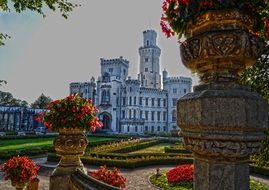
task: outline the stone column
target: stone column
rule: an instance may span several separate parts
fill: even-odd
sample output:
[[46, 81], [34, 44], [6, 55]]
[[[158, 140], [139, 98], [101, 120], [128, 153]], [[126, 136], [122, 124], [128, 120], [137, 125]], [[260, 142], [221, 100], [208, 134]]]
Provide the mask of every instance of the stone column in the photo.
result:
[[187, 43], [181, 46], [181, 54], [184, 65], [193, 71], [197, 72], [201, 79], [200, 84], [194, 88], [194, 92], [186, 95], [178, 101], [178, 125], [181, 126], [182, 134], [186, 148], [190, 150], [194, 153], [194, 190], [249, 190], [249, 156], [258, 152], [261, 147], [261, 142], [264, 138], [268, 123], [268, 114], [266, 102], [256, 93], [250, 91], [239, 83], [239, 73], [243, 71], [246, 67], [253, 65], [261, 54], [264, 46], [263, 40], [252, 34], [253, 20], [247, 16], [236, 10], [225, 10], [223, 11], [212, 11], [198, 17], [195, 24], [189, 23], [187, 29], [188, 36]]

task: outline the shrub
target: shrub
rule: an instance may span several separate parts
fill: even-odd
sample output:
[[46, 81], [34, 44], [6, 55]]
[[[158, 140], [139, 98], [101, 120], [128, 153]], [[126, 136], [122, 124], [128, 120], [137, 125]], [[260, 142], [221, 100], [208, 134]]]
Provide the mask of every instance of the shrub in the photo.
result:
[[193, 165], [187, 164], [183, 165], [180, 165], [168, 171], [166, 175], [167, 175], [168, 183], [172, 184], [175, 183], [188, 182], [192, 182], [193, 180]]
[[125, 188], [126, 187], [125, 182], [126, 182], [126, 178], [121, 175], [120, 174], [120, 170], [114, 167], [113, 170], [108, 170], [106, 166], [101, 166], [100, 169], [88, 174], [90, 175], [98, 180], [99, 180], [110, 185], [121, 188]]

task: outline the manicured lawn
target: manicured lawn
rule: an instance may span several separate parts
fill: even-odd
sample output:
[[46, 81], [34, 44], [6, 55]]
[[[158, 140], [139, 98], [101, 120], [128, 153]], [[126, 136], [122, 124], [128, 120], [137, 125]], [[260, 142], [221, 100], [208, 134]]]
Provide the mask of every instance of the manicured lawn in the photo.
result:
[[167, 143], [163, 143], [161, 144], [160, 144], [153, 146], [140, 150], [132, 152], [129, 154], [136, 153], [164, 153], [165, 151], [164, 152], [165, 147], [168, 147], [172, 145], [172, 144]]
[[[40, 138], [30, 139], [32, 138], [27, 139], [23, 139], [5, 140], [1, 140], [0, 143], [0, 151], [11, 150], [23, 149], [28, 148], [37, 147], [48, 146], [52, 145], [54, 138], [47, 138], [43, 137], [45, 138]], [[89, 144], [93, 142], [105, 142], [110, 141], [117, 140], [117, 138], [101, 137], [88, 137], [89, 143]]]

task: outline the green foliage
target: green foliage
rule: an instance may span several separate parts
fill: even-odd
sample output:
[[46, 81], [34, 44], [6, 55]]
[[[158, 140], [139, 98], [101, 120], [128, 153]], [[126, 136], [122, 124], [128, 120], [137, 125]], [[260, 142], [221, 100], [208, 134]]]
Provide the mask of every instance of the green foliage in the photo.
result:
[[184, 182], [177, 184], [169, 184], [167, 178], [166, 173], [162, 173], [160, 176], [154, 175], [149, 178], [151, 179], [149, 179], [152, 184], [156, 186], [162, 188], [160, 189], [171, 190], [192, 190], [193, 188], [193, 183], [189, 182]]
[[[263, 56], [258, 60], [256, 64], [255, 64], [244, 72], [241, 77], [241, 83], [249, 87], [252, 91], [256, 91], [258, 93], [267, 101], [269, 107], [269, 54], [269, 44], [267, 44]], [[263, 142], [263, 147], [260, 153], [254, 156], [254, 159], [258, 165], [262, 166], [269, 165], [269, 132], [267, 132], [267, 136], [265, 140]]]
[[[162, 189], [167, 190], [192, 190], [193, 188], [193, 184], [189, 182], [184, 182], [176, 184], [172, 184], [170, 185], [167, 180], [166, 174], [164, 173], [163, 173], [159, 176], [154, 175], [149, 178], [151, 179], [149, 179], [152, 184]], [[250, 190], [269, 190], [269, 187], [267, 187], [263, 184], [259, 182], [252, 180], [250, 180]]]
[[52, 102], [52, 99], [48, 96], [46, 96], [42, 93], [35, 102], [31, 104], [31, 107], [34, 108], [44, 109], [47, 108], [47, 107], [50, 102]]
[[[8, 83], [4, 80], [0, 80], [0, 86], [2, 86], [2, 84], [6, 84]], [[0, 34], [0, 42], [0, 46], [4, 44], [1, 44], [2, 37], [1, 36], [3, 34]]]
[[256, 64], [255, 64], [244, 72], [241, 77], [241, 83], [247, 86], [253, 91], [255, 91], [261, 95], [267, 102], [269, 105], [269, 60], [268, 62], [269, 56], [269, 44], [267, 44], [265, 51], [262, 57], [258, 60]]
[[[153, 165], [169, 165], [184, 164], [193, 163], [193, 159], [191, 158], [186, 158], [178, 156], [179, 157], [156, 157], [137, 159], [132, 159], [122, 160], [106, 158], [85, 157], [81, 159], [84, 164], [95, 165], [99, 166], [104, 165], [111, 167], [127, 168], [131, 169], [139, 167], [143, 167]], [[48, 156], [47, 160], [49, 161], [53, 161], [58, 162], [61, 158], [55, 154], [50, 153], [52, 154], [48, 154]]]
[[14, 98], [12, 94], [8, 92], [6, 92], [0, 91], [0, 106], [17, 106], [28, 107], [29, 105], [26, 101]]
[[[11, 10], [10, 6], [13, 6], [14, 10], [19, 13], [28, 10], [41, 14], [44, 18], [45, 16], [44, 10], [48, 8], [54, 11], [58, 9], [61, 13], [62, 16], [67, 19], [70, 12], [76, 7], [80, 6], [80, 5], [73, 3], [72, 3], [68, 0], [0, 0], [0, 11], [5, 12], [10, 12]], [[0, 33], [0, 46], [4, 44], [3, 40], [4, 40], [10, 36]]]

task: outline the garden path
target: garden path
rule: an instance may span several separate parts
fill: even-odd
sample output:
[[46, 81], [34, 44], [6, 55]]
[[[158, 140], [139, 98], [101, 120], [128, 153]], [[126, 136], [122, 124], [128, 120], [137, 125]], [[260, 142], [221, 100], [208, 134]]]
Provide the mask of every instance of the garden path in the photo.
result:
[[[127, 179], [127, 186], [126, 190], [153, 190], [157, 189], [155, 188], [149, 184], [148, 180], [149, 176], [155, 173], [156, 173], [156, 168], [158, 168], [159, 167], [161, 171], [170, 169], [173, 166], [148, 166], [150, 167], [139, 168], [131, 170], [129, 169], [122, 169], [121, 172]], [[46, 158], [42, 158], [38, 159], [34, 159], [37, 164], [41, 165], [41, 169], [39, 172], [40, 183], [39, 186], [39, 190], [48, 190], [49, 188], [49, 176], [53, 169], [57, 165], [54, 163], [48, 163], [46, 162]], [[0, 174], [0, 190], [13, 190], [15, 189], [11, 186], [9, 181], [4, 181], [1, 172]], [[269, 186], [269, 179], [267, 178], [262, 177], [264, 176], [254, 175], [256, 176], [250, 176], [256, 180]], [[85, 166], [90, 170], [95, 170], [99, 167], [93, 166]]]

